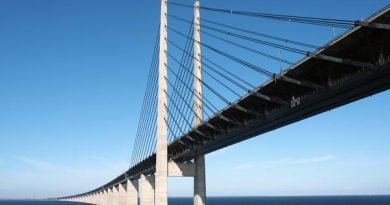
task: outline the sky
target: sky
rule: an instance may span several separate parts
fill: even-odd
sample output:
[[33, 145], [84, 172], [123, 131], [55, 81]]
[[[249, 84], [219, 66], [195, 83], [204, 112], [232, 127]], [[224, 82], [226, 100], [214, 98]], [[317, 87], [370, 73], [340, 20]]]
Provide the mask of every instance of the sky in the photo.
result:
[[[111, 0], [0, 0], [0, 198], [35, 198], [63, 196], [87, 191], [102, 185], [128, 169], [143, 98], [156, 33], [159, 23], [159, 1]], [[321, 114], [206, 155], [207, 195], [212, 196], [323, 195], [376, 194], [390, 194], [390, 128], [388, 124], [390, 92], [386, 91]], [[201, 5], [263, 12], [355, 20], [366, 17], [388, 4], [385, 0], [336, 0], [318, 1], [300, 0], [292, 2], [281, 0], [270, 1], [244, 0], [203, 0]], [[300, 38], [310, 42], [322, 44], [330, 40], [334, 34], [330, 27], [322, 30], [307, 33], [296, 30], [283, 31], [293, 38]], [[169, 182], [169, 195], [174, 196], [189, 196], [192, 192], [192, 178], [171, 178]], [[192, 11], [170, 6], [169, 11], [181, 16], [190, 16]], [[282, 31], [278, 24], [271, 24], [263, 30]], [[254, 20], [247, 20], [248, 27], [256, 27]], [[194, 1], [180, 1], [191, 5]], [[217, 17], [226, 21], [229, 17]], [[336, 30], [337, 35], [343, 31]]]

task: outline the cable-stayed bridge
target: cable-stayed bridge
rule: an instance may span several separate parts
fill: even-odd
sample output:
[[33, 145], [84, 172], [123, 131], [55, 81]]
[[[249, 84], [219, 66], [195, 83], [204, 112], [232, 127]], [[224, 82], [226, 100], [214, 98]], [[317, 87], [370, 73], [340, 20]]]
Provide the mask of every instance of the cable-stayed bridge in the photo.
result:
[[[57, 199], [98, 204], [139, 204], [143, 205], [158, 204], [167, 205], [167, 178], [171, 176], [180, 177], [194, 177], [194, 204], [205, 204], [206, 190], [204, 155], [225, 147], [326, 111], [383, 91], [390, 87], [390, 5], [363, 20], [348, 20], [276, 14], [201, 6], [198, 1], [190, 5], [162, 0], [160, 26], [157, 33], [144, 99], [129, 169], [108, 183], [91, 191]], [[322, 45], [315, 45], [312, 41], [298, 40], [269, 32], [251, 26], [249, 22], [261, 20], [273, 24], [279, 23], [284, 25], [301, 27], [306, 26], [333, 29], [335, 38]], [[179, 15], [168, 13], [168, 7], [173, 10], [180, 9], [193, 14], [191, 19]], [[218, 19], [218, 15], [228, 15], [232, 21], [225, 22]], [[312, 36], [320, 35], [316, 29]], [[343, 32], [337, 36], [336, 30]]]

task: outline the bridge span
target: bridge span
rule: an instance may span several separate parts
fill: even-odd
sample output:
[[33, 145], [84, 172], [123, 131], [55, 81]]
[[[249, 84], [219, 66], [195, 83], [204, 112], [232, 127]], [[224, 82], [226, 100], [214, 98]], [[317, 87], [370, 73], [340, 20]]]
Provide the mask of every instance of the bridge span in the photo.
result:
[[[343, 34], [314, 51], [305, 53], [306, 57], [281, 73], [271, 75], [267, 82], [253, 89], [206, 120], [199, 118], [192, 128], [168, 144], [157, 144], [156, 152], [148, 156], [108, 183], [91, 191], [72, 196], [58, 198], [58, 200], [77, 201], [95, 204], [138, 204], [138, 198], [141, 205], [158, 204], [167, 204], [166, 177], [171, 176], [187, 176], [198, 177], [194, 183], [199, 190], [194, 195], [200, 199], [195, 200], [194, 204], [205, 204], [204, 155], [220, 149], [293, 123], [386, 90], [390, 88], [390, 7], [386, 7], [365, 20], [354, 22], [354, 26]], [[166, 55], [162, 55], [166, 50], [166, 43], [160, 41], [160, 71], [167, 68]], [[194, 26], [196, 31], [201, 31], [199, 11], [203, 10], [198, 1], [194, 7], [195, 11]], [[161, 28], [167, 32], [166, 13], [167, 2], [162, 0], [162, 13]], [[194, 52], [200, 56], [200, 49], [209, 46], [200, 42], [200, 36], [195, 35], [193, 41], [194, 47], [198, 46]], [[158, 118], [158, 129], [169, 129], [164, 118]], [[166, 155], [159, 156], [161, 145], [166, 147]], [[193, 88], [201, 93], [201, 83]], [[200, 79], [201, 74], [195, 74], [194, 82]], [[163, 165], [162, 174], [157, 174]], [[162, 33], [160, 37], [165, 38], [166, 34]], [[160, 72], [160, 77], [166, 76]], [[165, 100], [164, 95], [158, 95]], [[195, 68], [202, 66], [198, 63]], [[167, 161], [161, 161], [161, 157]], [[168, 136], [163, 134], [163, 138]], [[160, 164], [155, 164], [160, 160]]]

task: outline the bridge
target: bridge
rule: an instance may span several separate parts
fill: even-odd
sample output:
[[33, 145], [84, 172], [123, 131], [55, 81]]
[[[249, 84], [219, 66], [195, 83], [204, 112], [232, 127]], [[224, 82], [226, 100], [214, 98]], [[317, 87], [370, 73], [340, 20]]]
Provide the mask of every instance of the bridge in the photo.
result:
[[[168, 197], [167, 182], [168, 177], [194, 177], [194, 204], [199, 205], [205, 204], [206, 197], [205, 164], [205, 155], [212, 152], [332, 109], [383, 91], [390, 88], [390, 5], [384, 8], [366, 19], [357, 21], [253, 12], [203, 6], [197, 0], [194, 5], [190, 5], [162, 0], [160, 26], [158, 31], [136, 138], [129, 169], [111, 181], [93, 190], [76, 195], [57, 198], [57, 200], [75, 201], [93, 204], [117, 204], [166, 205]], [[274, 22], [282, 22], [343, 29], [343, 33], [327, 43], [321, 46], [268, 34], [201, 17], [201, 12], [268, 20]], [[168, 6], [179, 8], [193, 12], [193, 20], [176, 15], [168, 14]], [[263, 66], [261, 61], [255, 60], [260, 56], [288, 67], [278, 71]], [[288, 53], [291, 58], [287, 59], [267, 52], [272, 48]], [[182, 39], [181, 43], [168, 38], [168, 33]], [[168, 20], [183, 25], [178, 28], [168, 24]], [[223, 59], [226, 64], [216, 63], [217, 59]], [[267, 51], [260, 50], [267, 47]]]

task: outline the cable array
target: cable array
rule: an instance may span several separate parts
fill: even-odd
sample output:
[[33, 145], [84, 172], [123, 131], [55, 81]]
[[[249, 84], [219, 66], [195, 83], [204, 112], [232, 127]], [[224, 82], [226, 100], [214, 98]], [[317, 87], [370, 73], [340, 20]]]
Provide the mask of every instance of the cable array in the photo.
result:
[[[301, 57], [309, 56], [312, 52], [323, 48], [312, 44], [271, 34], [231, 25], [207, 18], [202, 17], [201, 32], [202, 42], [194, 40], [194, 20], [189, 20], [181, 16], [169, 14], [168, 18], [172, 20], [167, 28], [170, 33], [174, 35], [167, 39], [169, 50], [166, 54], [168, 58], [167, 71], [169, 77], [164, 79], [167, 83], [167, 90], [164, 90], [168, 101], [164, 106], [168, 115], [164, 120], [168, 127], [168, 142], [170, 143], [184, 136], [194, 128], [193, 122], [195, 118], [199, 118], [194, 112], [194, 99], [202, 99], [203, 105], [203, 114], [205, 122], [217, 114], [247, 93], [252, 93], [256, 88], [267, 80], [277, 80], [278, 72], [274, 65], [260, 59], [267, 58], [271, 62], [280, 64], [280, 73], [297, 62], [297, 56]], [[158, 77], [159, 35], [157, 34], [148, 80], [131, 160], [132, 167], [155, 153], [156, 142], [157, 93]], [[216, 13], [224, 13], [282, 21], [296, 22], [305, 24], [343, 28], [352, 28], [356, 22], [347, 20], [320, 18], [252, 12], [205, 7], [201, 6], [200, 9]], [[202, 62], [202, 79], [195, 77], [193, 72], [194, 62]], [[194, 79], [200, 81], [203, 91], [202, 96], [194, 90]], [[202, 46], [202, 56], [196, 56], [193, 51], [195, 43]], [[188, 8], [194, 8], [193, 6], [180, 3], [169, 2], [170, 5]], [[184, 31], [183, 26], [179, 27], [176, 23], [184, 24], [188, 31]], [[278, 55], [271, 51], [279, 50]], [[286, 52], [282, 57], [282, 51]], [[295, 80], [290, 78], [290, 82]], [[175, 38], [179, 36], [180, 40]]]
[[[187, 55], [181, 54], [180, 64], [175, 71], [171, 66], [167, 65], [169, 79], [166, 79], [168, 86], [169, 92], [166, 93], [168, 97], [168, 101], [169, 107], [167, 107], [168, 111], [168, 121], [167, 119], [169, 131], [168, 140], [170, 142], [184, 134], [184, 132], [188, 130], [192, 127], [193, 115], [193, 97], [192, 90], [193, 78], [190, 73], [184, 71], [186, 69], [193, 66], [193, 59], [188, 57]], [[192, 52], [193, 46], [190, 40], [186, 39], [185, 43], [184, 48], [187, 52]], [[192, 37], [193, 31], [193, 27], [189, 26], [186, 36]], [[168, 52], [168, 57], [170, 54]]]
[[[323, 18], [310, 17], [290, 15], [285, 15], [266, 13], [258, 12], [254, 12], [234, 10], [216, 8], [208, 7], [201, 6], [200, 9], [208, 11], [223, 13], [255, 17], [280, 21], [294, 22], [299, 23], [315, 25], [324, 26], [343, 28], [349, 29], [357, 25], [359, 21], [345, 20], [341, 19]], [[170, 5], [178, 6], [188, 8], [194, 8], [193, 6], [185, 4], [174, 2], [169, 2]]]
[[[129, 169], [103, 186], [89, 192], [59, 199], [69, 199], [88, 196], [107, 190], [131, 180], [137, 180], [141, 174], [150, 175], [157, 169], [155, 165], [157, 136], [157, 115], [161, 108], [159, 102], [159, 81], [164, 80], [167, 84], [167, 89], [163, 91], [167, 98], [167, 103], [162, 106], [168, 117], [163, 119], [168, 129], [168, 158], [179, 163], [188, 163], [201, 154], [203, 155], [300, 120], [350, 102], [352, 96], [341, 96], [342, 92], [362, 81], [364, 86], [357, 87], [353, 92], [356, 99], [364, 97], [364, 92], [382, 91], [386, 86], [381, 77], [386, 75], [386, 55], [381, 50], [379, 59], [367, 62], [366, 53], [372, 54], [373, 47], [383, 43], [382, 34], [365, 36], [366, 29], [388, 29], [388, 24], [375, 23], [385, 15], [375, 15], [366, 21], [356, 21], [263, 13], [205, 7], [201, 6], [200, 9], [212, 12], [246, 16], [313, 25], [343, 28], [351, 28], [358, 25], [362, 26], [347, 33], [322, 47], [301, 41], [286, 38], [267, 33], [263, 33], [201, 17], [201, 26], [178, 15], [167, 15], [171, 19], [183, 23], [189, 28], [186, 34], [183, 28], [173, 24], [163, 27], [175, 35], [162, 40], [170, 46], [170, 49], [160, 53], [160, 30], [157, 33], [138, 125], [131, 157]], [[203, 106], [195, 105], [202, 108], [202, 117], [194, 109], [196, 100], [201, 100]], [[167, 56], [167, 64], [161, 67], [159, 60], [160, 54]], [[194, 8], [193, 6], [169, 1], [170, 5], [188, 8]], [[159, 69], [166, 69], [169, 77], [159, 78]], [[280, 72], [275, 71], [275, 66], [273, 61], [280, 62]], [[194, 86], [198, 87], [198, 80], [202, 87], [202, 93], [195, 91]], [[197, 37], [202, 33], [202, 41], [194, 38], [194, 32]], [[303, 57], [308, 56], [302, 61], [297, 61], [296, 56]], [[201, 78], [193, 74], [201, 69]], [[271, 54], [278, 48], [279, 56]], [[281, 64], [289, 66], [284, 71]], [[379, 80], [379, 83], [369, 83], [373, 80]], [[286, 51], [287, 55], [282, 56], [281, 51]], [[199, 55], [199, 44], [203, 49]], [[353, 44], [364, 39], [363, 43]], [[203, 122], [197, 123], [201, 118]]]
[[135, 165], [154, 153], [156, 144], [156, 133], [157, 127], [156, 123], [157, 113], [157, 101], [158, 69], [159, 43], [159, 32], [158, 30], [156, 37], [153, 54], [149, 71], [143, 102], [137, 130], [132, 154], [130, 162], [130, 167]]

